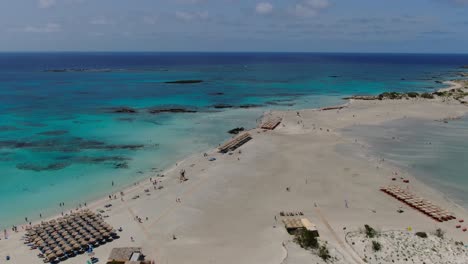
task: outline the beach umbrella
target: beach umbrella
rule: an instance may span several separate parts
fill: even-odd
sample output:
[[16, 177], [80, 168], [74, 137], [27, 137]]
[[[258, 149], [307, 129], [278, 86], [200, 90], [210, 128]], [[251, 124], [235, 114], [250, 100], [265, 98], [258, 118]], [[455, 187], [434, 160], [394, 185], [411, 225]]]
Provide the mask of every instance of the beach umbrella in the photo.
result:
[[64, 251], [68, 253], [68, 252], [72, 252], [73, 250], [70, 246], [66, 246], [64, 249]]
[[56, 259], [56, 255], [53, 253], [51, 253], [45, 256], [50, 260], [52, 260]]
[[61, 256], [65, 255], [63, 254], [65, 253], [61, 250], [57, 251], [56, 250], [55, 254], [60, 257]]
[[89, 244], [84, 240], [80, 240], [79, 242], [81, 246], [86, 246]]
[[72, 248], [76, 250], [81, 248], [81, 247], [79, 243], [75, 243], [71, 246], [74, 247]]

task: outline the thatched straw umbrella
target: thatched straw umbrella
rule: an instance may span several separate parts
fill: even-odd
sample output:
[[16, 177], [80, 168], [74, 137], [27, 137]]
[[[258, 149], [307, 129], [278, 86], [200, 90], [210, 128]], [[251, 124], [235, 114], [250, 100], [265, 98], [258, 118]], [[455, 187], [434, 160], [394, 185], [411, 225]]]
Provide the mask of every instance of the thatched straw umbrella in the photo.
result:
[[81, 248], [81, 245], [77, 242], [76, 241], [72, 244], [72, 248], [76, 250]]
[[65, 252], [68, 253], [72, 252], [73, 250], [70, 246], [66, 246], [64, 249]]
[[52, 253], [51, 253], [47, 255], [46, 254], [47, 259], [52, 261], [56, 259], [57, 258], [56, 254]]
[[88, 245], [88, 242], [82, 239], [80, 240], [79, 241], [80, 245], [83, 246], [83, 247]]
[[61, 250], [57, 251], [54, 253], [59, 257], [63, 256], [64, 254], [65, 253]]
[[43, 247], [47, 244], [45, 242], [41, 240], [41, 241], [36, 242], [35, 245], [39, 247]]

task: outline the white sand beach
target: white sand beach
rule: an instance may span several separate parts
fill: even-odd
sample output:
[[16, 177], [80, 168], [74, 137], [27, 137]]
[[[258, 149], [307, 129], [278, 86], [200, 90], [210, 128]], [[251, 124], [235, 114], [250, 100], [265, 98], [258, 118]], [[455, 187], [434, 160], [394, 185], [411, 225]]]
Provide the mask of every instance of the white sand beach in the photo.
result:
[[[232, 153], [222, 154], [213, 148], [206, 157], [202, 153], [191, 156], [164, 172], [164, 176], [150, 175], [163, 189], [155, 189], [149, 179], [124, 191], [124, 201], [117, 192], [117, 199], [103, 199], [87, 206], [93, 211], [104, 210], [105, 220], [116, 228], [122, 227], [121, 238], [94, 250], [101, 263], [105, 263], [112, 248], [125, 246], [142, 247], [145, 254], [158, 263], [253, 263], [324, 263], [320, 258], [296, 245], [281, 222], [280, 212], [300, 212], [318, 227], [321, 241], [326, 241], [335, 263], [364, 263], [364, 249], [369, 246], [356, 242], [364, 240], [357, 231], [367, 224], [385, 233], [391, 231], [399, 239], [409, 241], [397, 248], [391, 239], [382, 237], [383, 253], [376, 258], [367, 258], [367, 263], [392, 263], [392, 257], [383, 256], [400, 251], [409, 252], [414, 263], [466, 263], [468, 259], [467, 249], [460, 245], [457, 251], [448, 246], [459, 240], [468, 245], [468, 233], [456, 227], [457, 219], [440, 223], [379, 190], [380, 186], [398, 185], [452, 212], [459, 219], [468, 219], [468, 212], [448, 199], [441, 193], [420, 182], [406, 172], [368, 154], [366, 144], [341, 135], [340, 130], [353, 125], [375, 125], [394, 120], [408, 118], [439, 120], [462, 116], [468, 112], [468, 107], [455, 100], [427, 99], [413, 99], [391, 100], [350, 101], [345, 108], [323, 111], [315, 109], [296, 111], [275, 111], [265, 114], [264, 118], [281, 117], [283, 122], [273, 131], [258, 129], [250, 131], [253, 139]], [[0, 264], [8, 254], [12, 259], [5, 263], [43, 263], [37, 256], [39, 250], [30, 250], [21, 239], [25, 232], [10, 233], [10, 238], [6, 240], [0, 235]], [[445, 231], [446, 242], [437, 242], [432, 235], [426, 240], [415, 238], [413, 233], [419, 231], [433, 233], [438, 227]], [[85, 263], [89, 256], [81, 255], [62, 262], [66, 264]], [[428, 253], [420, 248], [435, 246], [440, 257], [422, 257]], [[185, 170], [188, 180], [181, 183], [178, 178], [180, 170]], [[354, 246], [345, 237], [348, 232], [354, 232], [351, 240], [356, 241]], [[405, 263], [401, 257], [393, 263]], [[135, 215], [142, 219], [141, 223], [135, 220]], [[398, 171], [397, 181], [391, 180]], [[113, 204], [109, 209], [103, 207], [107, 204]], [[402, 178], [410, 181], [405, 184]], [[396, 212], [401, 208], [403, 213]]]

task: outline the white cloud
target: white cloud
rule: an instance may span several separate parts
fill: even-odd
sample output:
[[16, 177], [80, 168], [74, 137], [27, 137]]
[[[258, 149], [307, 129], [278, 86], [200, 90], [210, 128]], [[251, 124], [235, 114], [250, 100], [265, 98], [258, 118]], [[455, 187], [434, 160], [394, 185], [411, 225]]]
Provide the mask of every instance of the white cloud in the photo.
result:
[[271, 3], [267, 2], [261, 2], [256, 5], [256, 13], [263, 15], [271, 13], [273, 10], [273, 5]]
[[179, 19], [185, 21], [204, 20], [208, 18], [209, 17], [208, 12], [189, 12], [177, 11], [175, 14], [177, 19]]
[[294, 14], [301, 17], [311, 17], [317, 15], [319, 11], [328, 7], [329, 5], [329, 1], [327, 0], [305, 0], [300, 3], [296, 4], [293, 10]]
[[56, 0], [39, 0], [38, 3], [40, 8], [48, 8], [56, 4]]
[[311, 8], [317, 9], [321, 9], [325, 8], [329, 6], [329, 4], [328, 0], [306, 0], [305, 3], [305, 4]]
[[110, 25], [114, 24], [114, 21], [111, 20], [104, 17], [96, 17], [98, 18], [93, 18], [90, 22], [90, 24], [95, 25]]
[[21, 31], [31, 33], [49, 33], [60, 32], [62, 28], [61, 29], [61, 25], [54, 23], [49, 23], [43, 26], [27, 26], [22, 29], [18, 30]]
[[156, 16], [145, 16], [142, 18], [143, 22], [143, 23], [151, 25], [155, 25], [157, 23], [158, 19], [158, 17]]

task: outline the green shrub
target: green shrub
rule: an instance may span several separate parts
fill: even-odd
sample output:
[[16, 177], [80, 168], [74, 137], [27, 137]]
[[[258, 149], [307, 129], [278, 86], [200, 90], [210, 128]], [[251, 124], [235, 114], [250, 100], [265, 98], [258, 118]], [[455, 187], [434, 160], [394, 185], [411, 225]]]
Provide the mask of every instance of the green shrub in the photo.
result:
[[377, 241], [372, 241], [372, 248], [375, 252], [380, 251], [382, 247], [380, 243]]
[[422, 238], [427, 238], [428, 237], [426, 232], [416, 232], [415, 235]]
[[318, 256], [321, 258], [325, 261], [326, 261], [332, 257], [330, 256], [328, 248], [327, 249], [326, 245], [321, 245], [319, 249]]
[[434, 97], [434, 95], [429, 93], [425, 93], [421, 94], [421, 97], [427, 99], [433, 99]]
[[367, 237], [372, 238], [374, 238], [377, 234], [376, 230], [371, 227], [370, 226], [366, 224], [364, 227], [365, 227], [365, 232]]
[[319, 246], [317, 238], [315, 233], [311, 231], [304, 229], [301, 228], [296, 231], [294, 241], [302, 247], [302, 248], [307, 249], [317, 249]]

